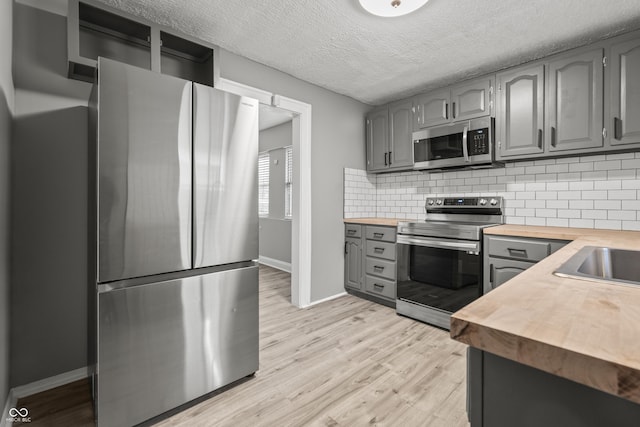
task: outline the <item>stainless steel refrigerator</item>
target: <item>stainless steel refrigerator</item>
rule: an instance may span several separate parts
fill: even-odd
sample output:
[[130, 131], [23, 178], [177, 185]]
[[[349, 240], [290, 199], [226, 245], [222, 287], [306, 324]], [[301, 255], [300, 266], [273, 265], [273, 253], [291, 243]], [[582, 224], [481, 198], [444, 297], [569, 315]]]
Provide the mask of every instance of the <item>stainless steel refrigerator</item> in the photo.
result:
[[98, 67], [98, 79], [90, 104], [95, 152], [96, 206], [91, 207], [96, 221], [94, 235], [96, 265], [90, 329], [93, 343], [89, 358], [95, 361], [94, 398], [98, 426], [121, 426], [138, 424], [253, 373], [258, 369], [258, 218], [257, 174], [258, 102], [198, 84], [101, 58]]

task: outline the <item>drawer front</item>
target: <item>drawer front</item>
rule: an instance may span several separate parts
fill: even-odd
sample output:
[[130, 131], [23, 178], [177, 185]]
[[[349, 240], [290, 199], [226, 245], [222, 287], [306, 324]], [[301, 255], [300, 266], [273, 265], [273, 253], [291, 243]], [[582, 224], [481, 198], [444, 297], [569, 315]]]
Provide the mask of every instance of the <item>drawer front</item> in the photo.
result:
[[372, 240], [380, 241], [395, 242], [396, 234], [396, 228], [392, 227], [366, 226], [366, 238]]
[[379, 241], [367, 240], [366, 243], [366, 255], [368, 256], [381, 258], [393, 261], [397, 260], [396, 259], [396, 244], [392, 243]]
[[510, 238], [497, 238], [491, 237], [489, 240], [489, 255], [492, 256], [536, 262], [541, 260], [548, 256], [551, 252], [551, 246], [550, 242]]
[[362, 235], [361, 231], [362, 227], [361, 225], [353, 224], [345, 224], [345, 236], [348, 237], [361, 237]]
[[396, 283], [393, 281], [367, 275], [365, 283], [365, 288], [368, 293], [392, 299], [396, 299]]
[[366, 257], [365, 266], [365, 273], [368, 275], [372, 275], [394, 280], [396, 279], [396, 266], [395, 262], [374, 258]]

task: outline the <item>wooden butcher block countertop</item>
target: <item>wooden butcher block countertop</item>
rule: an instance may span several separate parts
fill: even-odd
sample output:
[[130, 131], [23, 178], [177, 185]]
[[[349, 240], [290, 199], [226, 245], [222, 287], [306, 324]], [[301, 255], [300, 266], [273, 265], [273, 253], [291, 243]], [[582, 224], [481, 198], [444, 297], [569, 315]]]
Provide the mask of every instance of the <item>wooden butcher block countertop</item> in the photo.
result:
[[484, 234], [570, 240], [574, 241], [520, 274], [511, 280], [453, 314], [451, 320], [451, 337], [468, 345], [630, 400], [640, 404], [640, 287], [601, 283], [555, 276], [553, 272], [584, 246], [601, 246], [640, 250], [640, 232], [504, 225], [484, 230]]

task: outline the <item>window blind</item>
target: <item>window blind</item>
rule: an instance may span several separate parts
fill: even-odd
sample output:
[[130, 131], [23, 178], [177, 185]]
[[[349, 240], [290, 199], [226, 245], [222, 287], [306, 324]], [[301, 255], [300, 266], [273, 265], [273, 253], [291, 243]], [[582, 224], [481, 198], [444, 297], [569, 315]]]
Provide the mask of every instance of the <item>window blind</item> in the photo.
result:
[[264, 153], [260, 153], [258, 157], [258, 176], [259, 184], [258, 182], [259, 198], [259, 216], [269, 216], [269, 169], [270, 157], [268, 152]]
[[293, 158], [292, 147], [287, 147], [285, 153], [285, 218], [292, 218], [292, 201], [293, 167]]

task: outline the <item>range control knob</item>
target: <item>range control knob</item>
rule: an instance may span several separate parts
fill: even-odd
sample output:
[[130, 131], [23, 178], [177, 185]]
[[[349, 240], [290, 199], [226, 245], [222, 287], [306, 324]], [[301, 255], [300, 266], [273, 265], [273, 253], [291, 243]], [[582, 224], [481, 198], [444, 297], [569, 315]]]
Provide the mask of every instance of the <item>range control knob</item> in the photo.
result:
[[437, 205], [442, 205], [443, 202], [442, 199], [437, 199], [436, 202]]
[[428, 202], [427, 200], [428, 205], [432, 206], [434, 204], [434, 200], [432, 199], [428, 199]]
[[498, 200], [494, 198], [490, 200], [490, 205], [493, 206], [497, 205], [498, 204]]
[[485, 206], [487, 204], [487, 200], [483, 198], [479, 200], [479, 203], [481, 206]]

